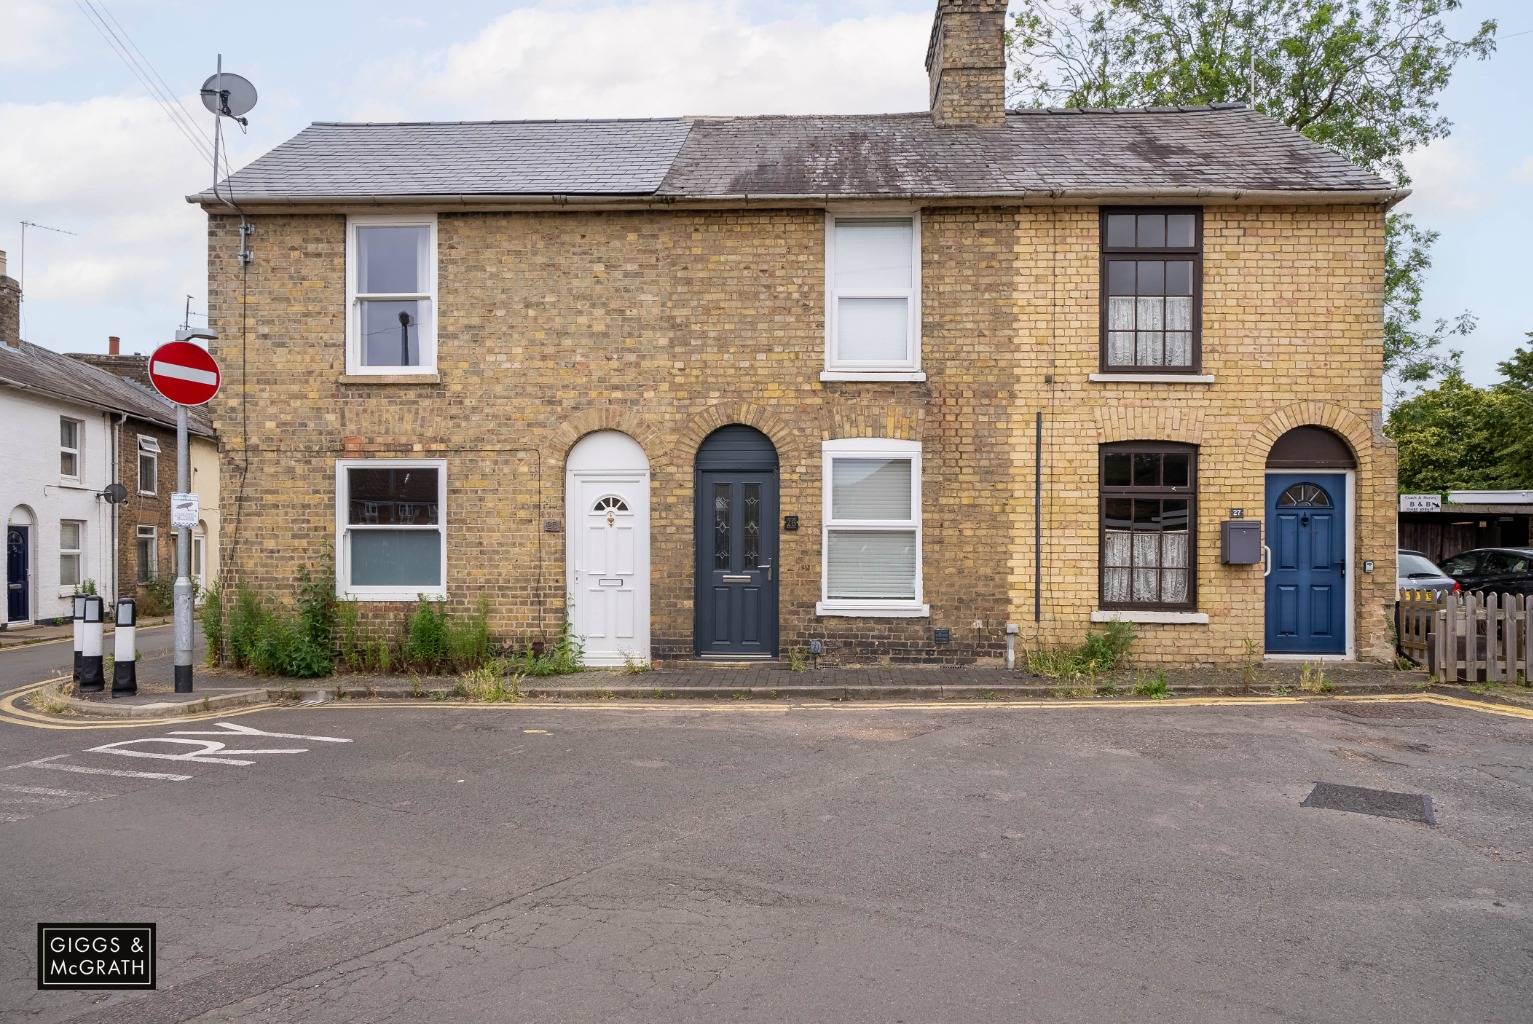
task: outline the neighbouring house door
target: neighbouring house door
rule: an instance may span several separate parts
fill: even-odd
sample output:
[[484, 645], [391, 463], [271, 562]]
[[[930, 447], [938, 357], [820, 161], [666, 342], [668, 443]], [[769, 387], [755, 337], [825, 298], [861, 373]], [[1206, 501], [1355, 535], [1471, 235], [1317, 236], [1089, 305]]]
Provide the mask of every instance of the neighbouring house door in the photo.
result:
[[1266, 583], [1266, 649], [1268, 653], [1340, 654], [1346, 652], [1346, 540], [1345, 477], [1342, 473], [1268, 473], [1266, 506], [1269, 565]]
[[7, 526], [7, 622], [30, 621], [30, 529], [24, 526]]
[[584, 662], [592, 666], [618, 666], [626, 663], [647, 664], [650, 660], [649, 475], [642, 451], [633, 439], [614, 431], [603, 431], [583, 439], [571, 453], [566, 485], [569, 602], [571, 629], [582, 641]]

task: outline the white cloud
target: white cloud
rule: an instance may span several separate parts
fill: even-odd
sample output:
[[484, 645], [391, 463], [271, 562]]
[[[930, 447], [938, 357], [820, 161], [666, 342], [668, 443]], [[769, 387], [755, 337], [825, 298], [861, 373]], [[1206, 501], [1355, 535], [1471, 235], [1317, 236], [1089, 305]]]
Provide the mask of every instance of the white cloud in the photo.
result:
[[4, 30], [0, 32], [0, 66], [42, 68], [58, 66], [72, 55], [62, 43], [75, 27], [70, 18], [79, 16], [68, 0], [5, 0], [0, 18]]
[[403, 54], [365, 69], [355, 116], [368, 119], [408, 116], [515, 118], [664, 116], [687, 114], [820, 113], [887, 112], [926, 108], [925, 46], [930, 28], [930, 13], [883, 13], [825, 23], [809, 9], [798, 8], [782, 19], [752, 25], [738, 1], [644, 0], [582, 9], [567, 5], [520, 9], [496, 19], [470, 41], [423, 55]]
[[1510, 176], [1513, 180], [1524, 183], [1533, 184], [1533, 155], [1523, 161], [1521, 165], [1512, 172]]
[[[25, 288], [28, 305], [41, 314], [43, 304], [60, 303], [75, 307], [132, 307], [169, 302], [185, 292], [187, 283], [203, 277], [203, 213], [184, 202], [184, 195], [202, 188], [212, 172], [151, 99], [99, 96], [81, 103], [0, 104], [0, 137], [14, 141], [0, 148], [0, 223], [11, 225], [5, 236], [13, 237], [23, 219], [75, 232], [67, 236], [37, 229], [28, 229]], [[21, 271], [18, 252], [11, 252], [11, 274]]]
[[1484, 207], [1492, 197], [1481, 181], [1483, 166], [1472, 144], [1455, 137], [1435, 140], [1425, 147], [1405, 156], [1404, 162], [1411, 179], [1412, 196], [1404, 204], [1410, 212], [1427, 218], [1451, 218], [1469, 215]]

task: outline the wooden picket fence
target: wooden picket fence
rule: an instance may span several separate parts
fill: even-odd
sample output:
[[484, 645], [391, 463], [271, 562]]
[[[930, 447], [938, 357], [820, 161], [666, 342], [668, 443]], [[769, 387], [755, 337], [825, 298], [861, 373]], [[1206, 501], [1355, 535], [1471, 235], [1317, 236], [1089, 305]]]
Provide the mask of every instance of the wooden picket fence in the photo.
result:
[[1533, 679], [1533, 597], [1526, 595], [1492, 594], [1455, 594], [1439, 591], [1401, 590], [1398, 595], [1397, 625], [1400, 648], [1440, 681], [1512, 681]]

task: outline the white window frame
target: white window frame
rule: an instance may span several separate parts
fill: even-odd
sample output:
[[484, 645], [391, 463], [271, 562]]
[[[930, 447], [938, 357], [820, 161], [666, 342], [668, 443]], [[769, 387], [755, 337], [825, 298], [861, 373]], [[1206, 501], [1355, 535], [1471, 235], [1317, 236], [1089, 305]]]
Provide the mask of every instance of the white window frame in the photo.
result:
[[156, 578], [158, 574], [158, 531], [156, 526], [140, 524], [137, 528], [135, 538], [135, 556], [139, 555], [137, 541], [148, 539], [150, 543], [147, 576], [145, 572], [145, 559], [137, 558], [138, 563], [135, 578], [137, 584], [142, 585]]
[[[61, 436], [60, 446], [61, 464], [60, 475], [63, 480], [78, 481], [82, 478], [83, 461], [84, 422], [73, 417], [61, 416], [60, 421], [61, 425], [66, 422], [74, 425], [75, 431], [75, 447], [63, 445]], [[67, 453], [74, 456], [75, 473], [71, 474], [62, 472], [62, 456]]]
[[[444, 600], [447, 595], [447, 461], [443, 459], [336, 459], [335, 541], [337, 597], [373, 601], [390, 601], [413, 602], [423, 597], [429, 600]], [[352, 468], [407, 468], [412, 467], [437, 469], [438, 491], [438, 523], [428, 526], [350, 524], [346, 522], [349, 503], [347, 471]], [[437, 586], [351, 586], [350, 581], [350, 557], [349, 530], [373, 529], [437, 531], [440, 537], [441, 578]]]
[[[921, 369], [921, 349], [922, 239], [920, 209], [907, 206], [887, 207], [868, 206], [851, 209], [830, 208], [826, 210], [825, 227], [826, 240], [825, 249], [825, 368], [819, 377], [823, 381], [852, 380], [905, 381], [925, 381], [927, 376]], [[912, 225], [912, 281], [909, 289], [856, 291], [847, 293], [845, 297], [864, 298], [906, 298], [909, 321], [907, 328], [908, 349], [906, 359], [896, 361], [844, 361], [838, 357], [838, 299], [843, 296], [835, 289], [835, 230], [838, 220], [882, 220], [909, 218]]]
[[[879, 438], [857, 438], [822, 441], [822, 540], [821, 547], [822, 575], [821, 598], [816, 607], [817, 614], [823, 616], [870, 617], [928, 617], [931, 609], [924, 601], [923, 535], [921, 494], [922, 480], [922, 442]], [[916, 548], [914, 599], [830, 599], [828, 593], [829, 534], [836, 529], [914, 531]], [[886, 520], [837, 520], [832, 517], [832, 477], [834, 461], [843, 458], [886, 458], [890, 457], [909, 459], [911, 463], [911, 519], [906, 521]]]
[[[351, 375], [433, 375], [437, 373], [438, 336], [438, 264], [439, 260], [437, 218], [435, 214], [389, 216], [348, 215], [346, 243], [346, 374]], [[357, 233], [358, 227], [413, 227], [427, 226], [429, 230], [426, 290], [416, 293], [358, 293], [356, 275], [359, 268]], [[429, 311], [429, 331], [422, 330], [419, 341], [420, 364], [416, 366], [368, 366], [363, 364], [361, 301], [364, 296], [370, 299], [425, 300]]]
[[204, 585], [206, 542], [205, 534], [199, 529], [193, 531], [190, 544], [190, 554], [191, 560], [190, 577], [200, 588]]
[[[59, 554], [59, 587], [74, 590], [85, 578], [85, 565], [84, 560], [86, 521], [62, 519], [60, 523]], [[72, 548], [65, 547], [63, 541], [63, 530], [66, 525], [73, 525], [77, 528], [76, 546]], [[63, 567], [66, 558], [74, 559], [74, 581], [65, 581]]]
[[[137, 488], [139, 495], [152, 496], [157, 494], [158, 459], [160, 452], [158, 440], [152, 436], [137, 435], [136, 451], [138, 472]], [[153, 466], [146, 489], [143, 469], [145, 456], [150, 458]]]

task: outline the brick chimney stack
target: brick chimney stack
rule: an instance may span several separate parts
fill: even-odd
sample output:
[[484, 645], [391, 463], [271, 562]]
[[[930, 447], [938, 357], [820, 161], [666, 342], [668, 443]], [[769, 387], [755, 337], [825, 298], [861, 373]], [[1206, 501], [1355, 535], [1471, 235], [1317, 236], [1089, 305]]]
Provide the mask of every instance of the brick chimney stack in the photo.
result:
[[0, 250], [0, 342], [14, 348], [20, 348], [20, 308], [21, 292], [19, 282], [8, 276], [6, 254]]
[[120, 354], [120, 338], [117, 336], [109, 336], [109, 355], [116, 356]]
[[1004, 43], [1006, 0], [938, 0], [926, 61], [930, 85], [930, 109], [933, 121], [938, 127], [965, 126], [1004, 126], [1006, 72]]

